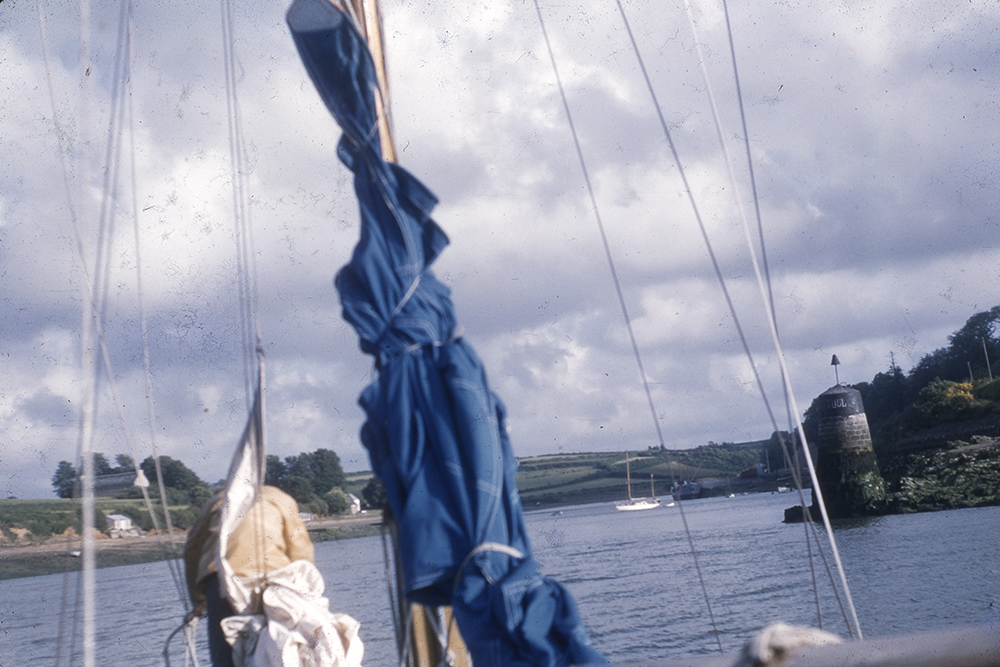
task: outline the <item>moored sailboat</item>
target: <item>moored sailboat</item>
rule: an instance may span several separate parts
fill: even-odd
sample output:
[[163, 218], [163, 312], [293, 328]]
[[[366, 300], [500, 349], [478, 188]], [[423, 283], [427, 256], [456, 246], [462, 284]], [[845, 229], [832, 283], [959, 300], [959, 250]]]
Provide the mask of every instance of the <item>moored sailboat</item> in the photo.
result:
[[653, 474], [650, 474], [650, 498], [633, 499], [631, 489], [630, 463], [627, 451], [626, 453], [626, 469], [627, 493], [628, 501], [616, 504], [616, 509], [620, 511], [632, 511], [654, 509], [661, 506], [660, 500], [656, 497], [653, 479]]

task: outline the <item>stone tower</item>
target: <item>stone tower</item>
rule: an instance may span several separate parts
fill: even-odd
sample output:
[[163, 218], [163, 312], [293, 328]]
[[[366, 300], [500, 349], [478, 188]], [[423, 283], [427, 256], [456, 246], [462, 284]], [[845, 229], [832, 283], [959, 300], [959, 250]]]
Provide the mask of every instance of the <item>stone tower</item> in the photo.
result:
[[[839, 384], [822, 393], [817, 400], [819, 422], [818, 427], [816, 470], [829, 516], [833, 518], [857, 517], [883, 513], [886, 505], [885, 484], [880, 473], [872, 445], [870, 432], [860, 392]], [[818, 507], [815, 493], [811, 513], [818, 519]]]

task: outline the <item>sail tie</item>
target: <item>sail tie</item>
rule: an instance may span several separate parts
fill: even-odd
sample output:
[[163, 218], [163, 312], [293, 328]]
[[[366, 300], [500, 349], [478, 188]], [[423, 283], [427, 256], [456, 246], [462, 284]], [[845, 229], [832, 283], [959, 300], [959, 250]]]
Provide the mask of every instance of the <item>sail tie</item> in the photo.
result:
[[453, 591], [456, 590], [466, 568], [473, 559], [480, 554], [488, 552], [499, 552], [519, 560], [525, 558], [525, 555], [517, 549], [505, 544], [493, 542], [483, 542], [474, 548], [465, 558], [457, 570], [453, 584]]

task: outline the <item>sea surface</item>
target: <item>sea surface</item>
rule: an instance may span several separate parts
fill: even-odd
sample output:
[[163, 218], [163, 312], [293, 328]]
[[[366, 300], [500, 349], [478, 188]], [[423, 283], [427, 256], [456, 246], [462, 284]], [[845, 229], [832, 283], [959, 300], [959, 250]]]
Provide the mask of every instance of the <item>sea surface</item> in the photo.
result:
[[[684, 502], [684, 512], [697, 558], [697, 568], [678, 506], [622, 514], [606, 503], [527, 513], [527, 520], [541, 571], [567, 585], [576, 598], [596, 647], [614, 662], [667, 658], [718, 651], [712, 616], [724, 649], [731, 653], [765, 624], [778, 620], [813, 626], [819, 625], [803, 525], [782, 525], [783, 509], [796, 501], [794, 494], [757, 494]], [[858, 520], [836, 524], [834, 532], [865, 637], [1000, 621], [1000, 506]], [[180, 623], [184, 612], [167, 562], [97, 570], [97, 664], [110, 667], [164, 664], [161, 656], [168, 636]], [[0, 667], [80, 664], [79, 628], [82, 622], [77, 597], [77, 573], [0, 581]], [[361, 622], [366, 665], [397, 665], [380, 536], [316, 544], [316, 561], [325, 578], [332, 610], [350, 613]], [[821, 560], [816, 565], [823, 627], [845, 637], [848, 632]], [[169, 648], [170, 665], [185, 665], [182, 641], [176, 637]], [[197, 634], [200, 664], [208, 665], [204, 626]], [[699, 581], [698, 568], [707, 591], [711, 614]], [[830, 551], [823, 532], [824, 551]]]

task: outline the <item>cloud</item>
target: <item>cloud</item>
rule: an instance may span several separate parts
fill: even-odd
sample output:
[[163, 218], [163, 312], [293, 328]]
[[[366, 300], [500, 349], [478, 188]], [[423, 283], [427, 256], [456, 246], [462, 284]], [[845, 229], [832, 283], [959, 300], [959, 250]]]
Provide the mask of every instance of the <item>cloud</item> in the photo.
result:
[[[756, 385], [636, 59], [615, 7], [593, 1], [542, 9], [655, 406], [651, 415], [534, 6], [524, 3], [419, 5], [395, 0], [384, 3], [396, 140], [403, 163], [442, 199], [435, 215], [453, 241], [434, 268], [453, 290], [460, 320], [508, 409], [516, 453], [645, 448], [658, 444], [654, 417], [669, 448], [767, 437], [771, 430]], [[927, 2], [813, 6], [791, 1], [729, 8], [783, 349], [801, 409], [834, 381], [829, 356], [838, 353], [842, 381], [859, 382], [888, 367], [890, 352], [905, 369], [939, 346], [971, 315], [995, 305], [998, 268], [996, 198], [1000, 8]], [[108, 236], [107, 343], [130, 434], [119, 424], [106, 378], [102, 383], [97, 449], [112, 457], [132, 445], [141, 459], [154, 450], [184, 461], [209, 482], [222, 477], [246, 416], [244, 328], [237, 268], [226, 88], [218, 10], [183, 0], [134, 8], [131, 122], [121, 133], [122, 177], [109, 203], [118, 214]], [[95, 7], [88, 105], [82, 107], [79, 17], [70, 9], [43, 8], [47, 41], [42, 43], [33, 6], [7, 0], [0, 37], [7, 86], [0, 100], [0, 336], [4, 343], [0, 398], [0, 493], [45, 497], [58, 460], [75, 460], [82, 386], [79, 335], [85, 276], [69, 202], [80, 212], [80, 243], [92, 271], [113, 74], [116, 11]], [[307, 79], [284, 25], [282, 6], [236, 7], [236, 85], [244, 142], [257, 300], [267, 358], [269, 449], [281, 457], [328, 446], [352, 469], [369, 467], [359, 439], [358, 393], [374, 376], [341, 312], [330, 282], [357, 240], [357, 216], [350, 176], [335, 158], [338, 130]], [[781, 397], [771, 338], [684, 10], [642, 1], [626, 6], [630, 24], [769, 397]], [[709, 4], [693, 11], [736, 180], [757, 239], [723, 15]], [[155, 426], [150, 429], [138, 307], [140, 291], [147, 312]], [[137, 218], [132, 209], [131, 160], [135, 158]], [[59, 147], [67, 154], [65, 182]]]

